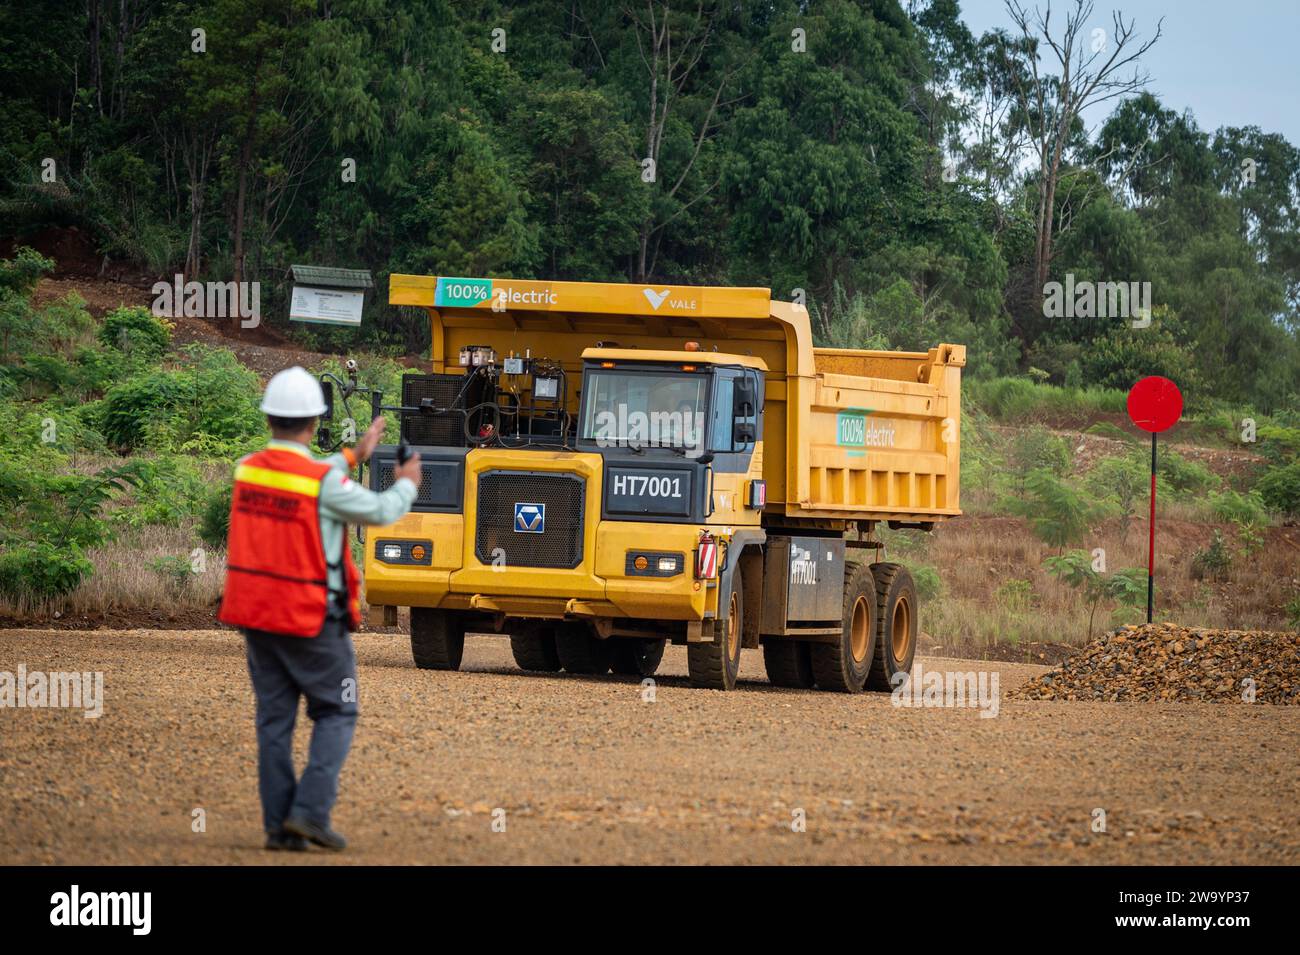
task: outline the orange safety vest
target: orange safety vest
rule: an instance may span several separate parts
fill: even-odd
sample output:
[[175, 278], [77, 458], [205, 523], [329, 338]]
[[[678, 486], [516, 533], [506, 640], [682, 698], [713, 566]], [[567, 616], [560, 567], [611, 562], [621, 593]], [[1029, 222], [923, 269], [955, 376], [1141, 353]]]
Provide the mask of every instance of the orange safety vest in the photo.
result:
[[[319, 523], [319, 498], [321, 483], [331, 466], [290, 450], [269, 448], [248, 456], [236, 469], [228, 535], [227, 574], [219, 620], [233, 626], [311, 638], [321, 631], [328, 607], [327, 563]], [[359, 576], [350, 554], [345, 529], [341, 560], [344, 564], [349, 622], [354, 631], [360, 625]]]

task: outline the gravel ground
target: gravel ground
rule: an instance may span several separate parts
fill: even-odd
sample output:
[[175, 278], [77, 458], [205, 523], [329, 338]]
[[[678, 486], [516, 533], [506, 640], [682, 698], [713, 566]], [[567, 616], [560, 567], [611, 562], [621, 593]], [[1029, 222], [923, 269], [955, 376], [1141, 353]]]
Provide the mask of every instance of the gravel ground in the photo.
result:
[[[685, 683], [685, 650], [669, 647], [651, 703], [634, 679], [527, 675], [515, 669], [503, 638], [471, 637], [460, 674], [416, 671], [402, 636], [358, 635], [362, 715], [334, 823], [353, 843], [344, 855], [262, 852], [250, 697], [240, 637], [222, 631], [14, 631], [0, 633], [0, 672], [103, 670], [106, 700], [100, 719], [67, 709], [0, 709], [0, 858], [9, 863], [924, 863], [1297, 863], [1300, 858], [1295, 806], [1300, 803], [1300, 730], [1292, 707], [1201, 703], [1049, 702], [1007, 699], [1007, 691], [1046, 671], [1040, 666], [923, 658], [926, 670], [982, 669], [999, 677], [1002, 701], [994, 719], [973, 708], [895, 708], [885, 694], [850, 696], [769, 688], [757, 652], [745, 651], [741, 689], [731, 694], [693, 689]], [[206, 832], [192, 832], [193, 810], [205, 811]], [[1097, 809], [1105, 811], [1105, 832], [1093, 832]], [[802, 813], [807, 829], [793, 832], [790, 822]]]

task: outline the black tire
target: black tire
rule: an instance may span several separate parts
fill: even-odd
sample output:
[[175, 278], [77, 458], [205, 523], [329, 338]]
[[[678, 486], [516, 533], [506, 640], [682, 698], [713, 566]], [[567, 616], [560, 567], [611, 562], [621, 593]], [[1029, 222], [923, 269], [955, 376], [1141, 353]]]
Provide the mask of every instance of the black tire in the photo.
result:
[[558, 658], [564, 670], [576, 674], [598, 675], [607, 673], [610, 668], [610, 641], [597, 639], [584, 624], [564, 624], [556, 629], [555, 639]]
[[462, 661], [466, 628], [466, 619], [455, 612], [431, 608], [411, 607], [411, 642], [413, 659], [417, 668], [454, 671], [459, 669]]
[[808, 689], [814, 687], [815, 681], [811, 661], [810, 646], [806, 641], [776, 638], [763, 643], [765, 669], [770, 683], [776, 686], [794, 688]]
[[897, 563], [877, 563], [871, 565], [877, 598], [876, 611], [877, 627], [876, 648], [868, 683], [869, 689], [892, 692], [895, 673], [911, 673], [917, 641], [918, 613], [919, 607], [914, 583], [907, 569]]
[[862, 692], [873, 664], [877, 628], [875, 580], [869, 566], [846, 561], [842, 603], [843, 611], [841, 632], [835, 643], [811, 643], [809, 649], [812, 669], [816, 684], [822, 690], [853, 693]]
[[615, 674], [645, 677], [652, 676], [657, 670], [662, 660], [667, 641], [663, 638], [615, 638], [610, 641], [611, 663], [612, 669]]
[[688, 643], [688, 670], [691, 683], [697, 687], [725, 690], [734, 690], [738, 674], [743, 631], [744, 612], [743, 589], [738, 568], [733, 577], [733, 585], [728, 600], [728, 613], [715, 623], [715, 638], [709, 643]]
[[515, 632], [510, 635], [511, 648], [516, 664], [523, 670], [533, 672], [557, 672], [562, 668], [556, 644], [556, 635], [553, 627], [543, 626], [522, 626]]

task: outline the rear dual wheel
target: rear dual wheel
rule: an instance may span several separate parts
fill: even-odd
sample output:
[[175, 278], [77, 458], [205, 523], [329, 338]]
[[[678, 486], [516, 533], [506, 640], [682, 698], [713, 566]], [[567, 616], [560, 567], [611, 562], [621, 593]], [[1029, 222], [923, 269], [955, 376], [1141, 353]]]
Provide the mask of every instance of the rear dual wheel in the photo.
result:
[[863, 691], [872, 667], [876, 637], [876, 583], [871, 568], [864, 564], [846, 562], [842, 605], [843, 611], [841, 631], [835, 643], [813, 643], [809, 645], [811, 668], [816, 685], [822, 690], [855, 693]]
[[901, 564], [883, 562], [870, 565], [875, 585], [877, 625], [874, 655], [867, 686], [874, 690], [889, 691], [893, 689], [900, 674], [909, 674], [912, 667], [917, 643], [918, 604], [915, 586], [909, 572]]
[[811, 645], [805, 641], [779, 638], [765, 641], [763, 647], [765, 669], [770, 683], [776, 686], [806, 689], [813, 687], [815, 683], [810, 652]]

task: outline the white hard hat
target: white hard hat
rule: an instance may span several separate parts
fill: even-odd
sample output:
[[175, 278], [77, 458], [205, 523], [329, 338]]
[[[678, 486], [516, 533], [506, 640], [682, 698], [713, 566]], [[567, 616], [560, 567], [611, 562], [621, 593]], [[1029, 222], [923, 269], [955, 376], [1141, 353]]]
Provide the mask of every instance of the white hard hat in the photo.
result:
[[268, 384], [260, 407], [261, 411], [269, 415], [286, 418], [307, 418], [319, 416], [327, 410], [323, 392], [318, 380], [301, 366], [293, 366], [274, 375]]

